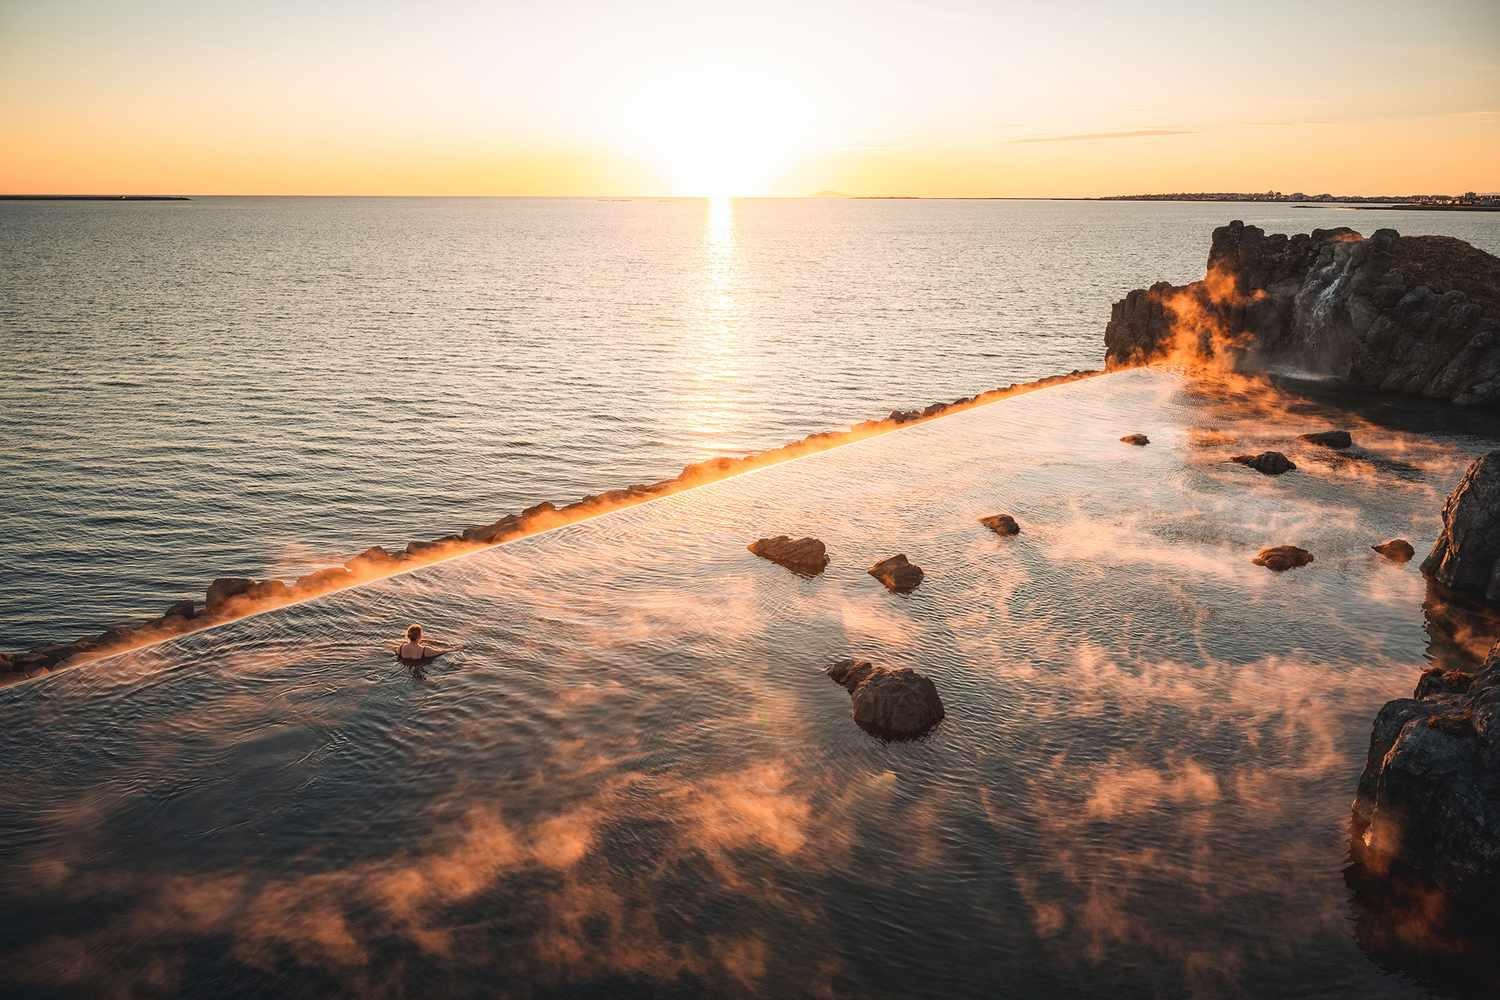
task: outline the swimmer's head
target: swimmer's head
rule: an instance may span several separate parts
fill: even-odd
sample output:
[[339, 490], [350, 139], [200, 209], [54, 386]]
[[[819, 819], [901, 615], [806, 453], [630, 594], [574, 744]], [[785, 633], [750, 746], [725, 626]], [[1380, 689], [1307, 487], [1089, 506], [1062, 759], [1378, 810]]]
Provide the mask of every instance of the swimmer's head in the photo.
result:
[[406, 631], [406, 636], [409, 641], [414, 643], [420, 641], [423, 631], [422, 627], [417, 624], [412, 624]]

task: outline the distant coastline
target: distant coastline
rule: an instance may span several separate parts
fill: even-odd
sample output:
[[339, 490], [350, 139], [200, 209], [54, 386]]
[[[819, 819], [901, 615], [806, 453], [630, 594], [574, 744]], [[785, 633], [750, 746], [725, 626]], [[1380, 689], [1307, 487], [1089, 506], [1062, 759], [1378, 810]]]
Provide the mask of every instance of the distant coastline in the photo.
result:
[[1214, 192], [1118, 195], [1086, 200], [1109, 201], [1197, 202], [1259, 202], [1297, 205], [1303, 207], [1330, 205], [1347, 205], [1359, 208], [1375, 209], [1474, 211], [1490, 211], [1500, 209], [1500, 194], [1468, 192], [1461, 195], [1442, 195], [1432, 194], [1371, 196], [1365, 195], [1334, 195], [1326, 193], [1311, 195], [1300, 192], [1286, 194], [1276, 191], [1262, 192]]
[[27, 194], [0, 194], [0, 201], [186, 201], [191, 200], [188, 196], [172, 195], [49, 195]]

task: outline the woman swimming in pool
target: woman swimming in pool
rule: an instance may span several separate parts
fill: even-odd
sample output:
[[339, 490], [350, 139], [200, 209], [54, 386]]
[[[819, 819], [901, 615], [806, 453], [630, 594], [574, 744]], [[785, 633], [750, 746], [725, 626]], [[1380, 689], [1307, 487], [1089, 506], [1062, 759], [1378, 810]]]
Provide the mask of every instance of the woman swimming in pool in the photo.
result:
[[417, 663], [444, 655], [452, 650], [434, 647], [422, 642], [423, 631], [422, 626], [413, 623], [406, 631], [406, 641], [397, 647], [396, 654], [400, 660], [410, 663]]

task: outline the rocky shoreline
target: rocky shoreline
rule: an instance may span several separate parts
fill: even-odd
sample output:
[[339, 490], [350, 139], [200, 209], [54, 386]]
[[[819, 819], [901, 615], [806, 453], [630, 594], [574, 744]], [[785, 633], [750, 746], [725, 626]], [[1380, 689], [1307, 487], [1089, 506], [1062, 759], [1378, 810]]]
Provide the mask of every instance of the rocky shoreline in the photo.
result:
[[1168, 360], [1256, 369], [1280, 365], [1331, 376], [1349, 385], [1482, 407], [1500, 407], [1500, 260], [1455, 238], [1435, 236], [1403, 237], [1393, 229], [1380, 229], [1367, 239], [1351, 229], [1316, 230], [1310, 234], [1267, 236], [1262, 229], [1235, 221], [1214, 230], [1204, 279], [1178, 287], [1164, 281], [1132, 292], [1114, 304], [1105, 335], [1107, 368], [1113, 369]]
[[173, 602], [160, 617], [108, 626], [98, 635], [69, 642], [40, 644], [18, 652], [0, 654], [0, 686], [93, 661], [502, 544], [585, 519], [785, 461], [1012, 396], [1101, 374], [1097, 371], [1076, 371], [1003, 387], [918, 409], [894, 410], [886, 418], [864, 421], [844, 431], [818, 432], [782, 446], [736, 458], [722, 457], [688, 465], [676, 476], [649, 484], [636, 484], [591, 495], [563, 505], [545, 501], [485, 524], [475, 525], [428, 540], [415, 540], [394, 551], [376, 545], [340, 562], [291, 580], [220, 577], [209, 583], [202, 602], [186, 599]]

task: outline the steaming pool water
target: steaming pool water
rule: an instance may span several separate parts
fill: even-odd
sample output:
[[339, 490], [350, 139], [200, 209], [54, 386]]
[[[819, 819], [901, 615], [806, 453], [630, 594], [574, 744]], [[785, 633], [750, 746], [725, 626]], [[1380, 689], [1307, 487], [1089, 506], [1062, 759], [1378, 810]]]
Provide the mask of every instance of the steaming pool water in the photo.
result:
[[[1346, 885], [1346, 821], [1374, 713], [1444, 651], [1426, 633], [1420, 572], [1383, 561], [1368, 546], [1400, 534], [1424, 554], [1436, 533], [1441, 500], [1473, 456], [1500, 443], [1467, 433], [1408, 433], [1254, 385], [1193, 386], [1170, 372], [1140, 369], [1019, 396], [0, 692], [0, 748], [9, 770], [0, 792], [0, 985], [19, 995], [661, 995], [892, 996], [1093, 995], [1418, 996], [1459, 990], [1441, 972], [1392, 958], [1379, 924]], [[848, 654], [924, 671], [940, 688], [948, 716], [925, 740], [884, 744], [853, 725], [848, 696], [820, 668]], [[833, 561], [821, 578], [805, 580], [748, 553], [748, 541], [779, 532], [823, 538]], [[385, 651], [410, 620], [463, 648], [415, 679]], [[907, 598], [886, 593], [864, 568], [898, 551], [926, 569], [926, 582]], [[1249, 563], [1262, 545], [1306, 546], [1317, 562], [1279, 576]], [[1274, 480], [1225, 459], [1272, 446], [1300, 468]], [[1350, 426], [1360, 447], [1345, 456], [1299, 443], [1297, 433]], [[975, 520], [1012, 512], [1023, 533], [999, 539]], [[1134, 430], [1151, 436], [1145, 449], [1118, 442]]]

